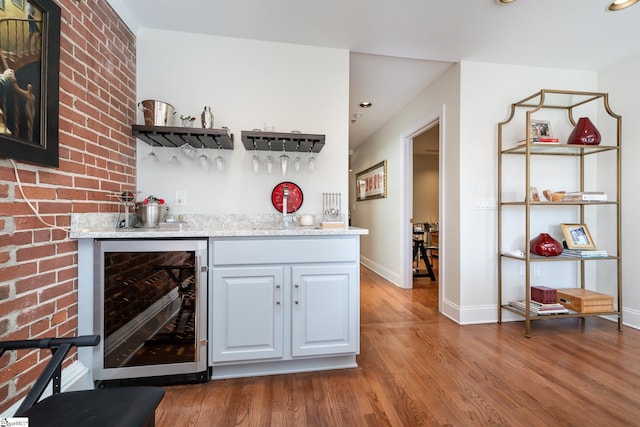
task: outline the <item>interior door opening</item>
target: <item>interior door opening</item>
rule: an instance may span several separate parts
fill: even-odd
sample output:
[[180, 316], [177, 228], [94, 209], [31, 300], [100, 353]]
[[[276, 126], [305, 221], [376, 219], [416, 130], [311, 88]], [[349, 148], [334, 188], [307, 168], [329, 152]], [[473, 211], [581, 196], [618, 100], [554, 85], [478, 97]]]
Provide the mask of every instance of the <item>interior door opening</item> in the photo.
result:
[[413, 185], [412, 204], [413, 205], [411, 226], [412, 232], [412, 261], [413, 287], [428, 287], [433, 288], [437, 295], [438, 285], [439, 245], [440, 177], [439, 164], [440, 160], [439, 145], [440, 124], [437, 120], [412, 138]]

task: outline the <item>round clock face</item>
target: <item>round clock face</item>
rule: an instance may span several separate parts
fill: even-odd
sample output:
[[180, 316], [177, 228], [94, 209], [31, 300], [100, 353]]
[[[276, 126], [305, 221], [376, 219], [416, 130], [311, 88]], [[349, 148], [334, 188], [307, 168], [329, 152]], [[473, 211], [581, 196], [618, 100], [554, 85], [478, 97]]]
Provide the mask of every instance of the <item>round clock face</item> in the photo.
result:
[[289, 182], [282, 182], [275, 187], [272, 192], [271, 198], [274, 208], [280, 212], [284, 211], [283, 210], [284, 187], [288, 187], [288, 193], [286, 213], [290, 213], [295, 212], [299, 209], [303, 202], [303, 194], [301, 189], [295, 183]]

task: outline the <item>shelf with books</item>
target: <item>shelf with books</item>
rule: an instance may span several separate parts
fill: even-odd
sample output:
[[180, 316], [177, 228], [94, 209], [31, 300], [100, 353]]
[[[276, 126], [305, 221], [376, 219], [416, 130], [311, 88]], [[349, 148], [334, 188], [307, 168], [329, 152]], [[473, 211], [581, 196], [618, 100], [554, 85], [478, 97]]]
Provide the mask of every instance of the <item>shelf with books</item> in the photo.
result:
[[[498, 254], [498, 321], [502, 322], [503, 311], [516, 314], [524, 319], [525, 336], [530, 337], [532, 320], [566, 317], [584, 317], [592, 314], [575, 312], [548, 314], [540, 314], [530, 295], [533, 280], [547, 277], [552, 285], [556, 281], [568, 288], [600, 290], [614, 296], [615, 310], [604, 314], [617, 316], [618, 330], [622, 330], [621, 168], [621, 117], [610, 110], [607, 93], [578, 92], [543, 89], [527, 98], [512, 104], [509, 117], [498, 125]], [[590, 223], [602, 238], [602, 248], [590, 247], [591, 252], [570, 250], [559, 256], [541, 256], [534, 254], [529, 246], [534, 237], [540, 233], [559, 234], [562, 221], [586, 228], [586, 222]], [[602, 137], [592, 143], [586, 140], [578, 142], [568, 136], [574, 133], [578, 119], [590, 115], [598, 124]], [[554, 201], [541, 200], [530, 191], [536, 185], [545, 185], [541, 188], [567, 189], [561, 199], [550, 197]], [[546, 120], [537, 120], [541, 115]]]

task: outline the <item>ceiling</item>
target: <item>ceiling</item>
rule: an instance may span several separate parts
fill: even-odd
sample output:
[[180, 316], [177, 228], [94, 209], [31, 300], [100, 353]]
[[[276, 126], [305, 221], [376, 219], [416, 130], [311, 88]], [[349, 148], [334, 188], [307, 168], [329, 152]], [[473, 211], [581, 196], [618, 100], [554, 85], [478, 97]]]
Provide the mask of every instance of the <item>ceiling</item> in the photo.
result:
[[[610, 12], [606, 10], [609, 0], [520, 0], [503, 6], [492, 0], [326, 0], [314, 2], [307, 0], [185, 0], [178, 2], [167, 0], [108, 0], [134, 31], [142, 27], [345, 49], [351, 51], [350, 94], [350, 129], [350, 149], [354, 148], [374, 132], [453, 63], [463, 60], [569, 69], [595, 70], [640, 53], [640, 4], [622, 11]], [[359, 102], [367, 100], [374, 105], [366, 110], [359, 107]], [[352, 114], [363, 114], [354, 123]]]

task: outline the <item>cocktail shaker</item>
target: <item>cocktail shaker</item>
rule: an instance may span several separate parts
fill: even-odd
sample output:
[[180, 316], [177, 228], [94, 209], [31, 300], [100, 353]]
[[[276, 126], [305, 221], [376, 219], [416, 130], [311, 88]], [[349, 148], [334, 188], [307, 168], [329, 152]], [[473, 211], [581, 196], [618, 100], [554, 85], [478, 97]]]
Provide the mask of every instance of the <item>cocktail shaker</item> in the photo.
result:
[[209, 129], [213, 128], [213, 115], [211, 111], [211, 107], [205, 106], [201, 116], [202, 127], [205, 129]]

